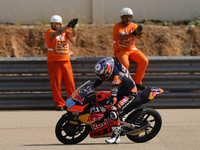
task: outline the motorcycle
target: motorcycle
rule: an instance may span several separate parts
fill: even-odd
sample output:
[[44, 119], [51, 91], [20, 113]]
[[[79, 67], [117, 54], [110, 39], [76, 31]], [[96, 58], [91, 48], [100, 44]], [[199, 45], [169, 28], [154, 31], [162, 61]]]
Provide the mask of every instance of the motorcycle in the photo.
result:
[[[89, 80], [79, 87], [66, 101], [66, 108], [67, 112], [59, 119], [56, 125], [55, 130], [56, 136], [59, 141], [64, 144], [76, 144], [84, 140], [88, 135], [92, 138], [98, 138], [107, 136], [111, 136], [112, 132], [111, 128], [112, 126], [112, 121], [110, 117], [109, 112], [101, 112], [95, 115], [90, 113], [90, 108], [96, 105], [100, 100], [105, 99], [109, 96], [109, 91], [101, 91], [96, 93], [92, 85], [92, 82]], [[152, 139], [157, 135], [161, 128], [162, 120], [160, 114], [154, 109], [146, 107], [141, 106], [142, 104], [147, 103], [153, 99], [157, 95], [164, 92], [164, 90], [160, 88], [153, 87], [149, 87], [141, 92], [137, 94], [133, 102], [128, 105], [129, 108], [131, 108], [131, 111], [120, 112], [119, 117], [120, 115], [121, 135], [126, 135], [128, 139], [134, 142], [140, 143], [148, 141]]]

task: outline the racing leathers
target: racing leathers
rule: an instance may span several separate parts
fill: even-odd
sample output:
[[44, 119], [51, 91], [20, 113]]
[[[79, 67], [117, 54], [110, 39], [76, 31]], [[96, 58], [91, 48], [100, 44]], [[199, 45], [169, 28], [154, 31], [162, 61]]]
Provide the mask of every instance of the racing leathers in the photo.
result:
[[[109, 81], [111, 85], [110, 94], [108, 98], [98, 102], [100, 106], [106, 107], [107, 111], [111, 112], [110, 113], [110, 116], [113, 121], [113, 126], [119, 126], [120, 124], [119, 114], [123, 112], [128, 105], [133, 101], [136, 93], [137, 93], [137, 89], [135, 83], [131, 77], [128, 70], [120, 63], [116, 63], [112, 74], [108, 80]], [[93, 85], [95, 89], [105, 82], [105, 80], [102, 80], [98, 78], [93, 84]]]

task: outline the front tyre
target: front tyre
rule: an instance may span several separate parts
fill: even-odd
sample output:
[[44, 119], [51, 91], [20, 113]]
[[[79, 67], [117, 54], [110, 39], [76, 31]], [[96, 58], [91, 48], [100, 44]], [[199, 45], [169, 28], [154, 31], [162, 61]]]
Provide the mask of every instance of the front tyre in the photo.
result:
[[56, 136], [59, 141], [64, 144], [76, 144], [80, 142], [86, 138], [90, 131], [90, 127], [82, 124], [80, 124], [76, 126], [74, 126], [69, 123], [69, 119], [68, 119], [65, 117], [61, 117], [57, 123], [55, 130]]
[[144, 124], [148, 122], [150, 122], [150, 126], [143, 131], [144, 132], [137, 134], [139, 135], [127, 135], [128, 138], [132, 141], [139, 143], [145, 142], [150, 140], [156, 136], [160, 130], [161, 129], [162, 121], [160, 114], [155, 110], [151, 108], [144, 108], [137, 111], [131, 115], [126, 119], [126, 122], [131, 123], [138, 125], [140, 125]]

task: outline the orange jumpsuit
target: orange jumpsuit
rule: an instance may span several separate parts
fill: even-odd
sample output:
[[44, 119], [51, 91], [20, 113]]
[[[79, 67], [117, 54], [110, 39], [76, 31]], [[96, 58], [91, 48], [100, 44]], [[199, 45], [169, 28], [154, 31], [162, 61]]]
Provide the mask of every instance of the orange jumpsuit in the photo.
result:
[[69, 44], [68, 40], [71, 39], [67, 36], [70, 32], [71, 31], [67, 30], [62, 34], [54, 38], [50, 38], [51, 33], [55, 31], [53, 30], [47, 30], [46, 33], [45, 41], [47, 45], [48, 50], [47, 55], [47, 63], [49, 78], [50, 84], [53, 94], [53, 99], [55, 103], [56, 108], [65, 106], [65, 102], [62, 97], [61, 94], [61, 88], [62, 82], [64, 83], [67, 96], [68, 98], [75, 90], [75, 86], [73, 73], [70, 60], [70, 56], [72, 53], [69, 49]]
[[138, 26], [138, 25], [135, 24], [131, 22], [127, 27], [122, 24], [124, 23], [120, 22], [116, 24], [115, 25], [113, 28], [113, 40], [114, 54], [117, 59], [128, 69], [129, 69], [130, 65], [129, 60], [130, 59], [138, 64], [137, 68], [136, 73], [133, 77], [133, 81], [134, 80], [136, 84], [142, 84], [142, 79], [143, 79], [146, 68], [147, 67], [149, 62], [146, 56], [139, 50], [137, 48], [135, 45], [135, 36], [133, 36], [130, 38], [126, 40], [120, 40], [118, 36], [117, 37], [117, 33], [122, 32], [126, 34], [133, 33], [131, 32], [135, 31]]

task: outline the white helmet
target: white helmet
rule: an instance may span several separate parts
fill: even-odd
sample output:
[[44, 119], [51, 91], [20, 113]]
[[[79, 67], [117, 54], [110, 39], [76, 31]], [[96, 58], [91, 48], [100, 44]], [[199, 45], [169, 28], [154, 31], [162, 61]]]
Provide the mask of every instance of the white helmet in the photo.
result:
[[59, 15], [55, 15], [51, 17], [50, 22], [53, 23], [51, 22], [60, 23], [62, 24], [62, 19]]
[[123, 8], [121, 11], [121, 16], [126, 15], [133, 15], [133, 13], [131, 9], [129, 8]]

